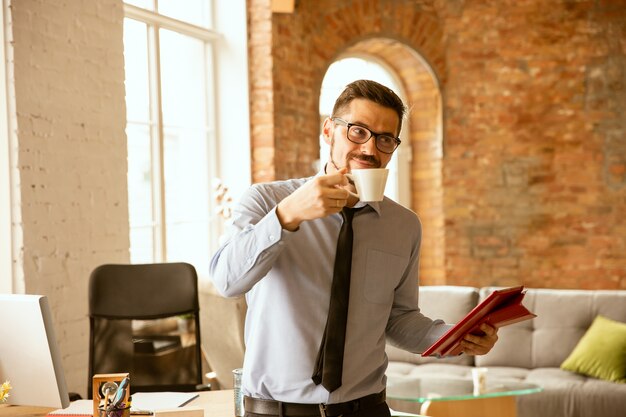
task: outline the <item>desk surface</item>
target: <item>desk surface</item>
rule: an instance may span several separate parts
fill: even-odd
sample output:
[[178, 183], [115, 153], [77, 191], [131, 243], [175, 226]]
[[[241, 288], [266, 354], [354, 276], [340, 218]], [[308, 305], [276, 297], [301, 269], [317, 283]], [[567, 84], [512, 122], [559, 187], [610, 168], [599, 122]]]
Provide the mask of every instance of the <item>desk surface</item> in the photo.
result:
[[[232, 390], [222, 390], [220, 391], [205, 391], [199, 393], [199, 397], [195, 399], [188, 404], [189, 407], [201, 407], [205, 409], [204, 417], [229, 417], [234, 416], [234, 399]], [[54, 408], [25, 406], [0, 406], [0, 417], [45, 417], [47, 413], [54, 410]]]

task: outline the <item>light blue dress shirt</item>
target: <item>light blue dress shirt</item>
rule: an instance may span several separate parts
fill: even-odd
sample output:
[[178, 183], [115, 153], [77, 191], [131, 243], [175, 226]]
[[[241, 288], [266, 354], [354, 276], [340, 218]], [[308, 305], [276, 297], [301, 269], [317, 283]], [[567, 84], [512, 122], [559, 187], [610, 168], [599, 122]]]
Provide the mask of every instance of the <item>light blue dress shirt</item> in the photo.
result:
[[342, 386], [331, 393], [320, 385], [315, 385], [311, 378], [327, 318], [337, 239], [342, 220], [340, 214], [303, 222], [294, 233], [282, 229], [276, 214], [277, 204], [311, 178], [252, 185], [235, 210], [229, 238], [211, 259], [211, 277], [218, 291], [225, 296], [246, 295], [248, 306], [245, 329], [246, 352], [244, 362], [243, 390], [246, 395], [286, 402], [307, 403], [339, 403], [382, 391], [386, 384], [385, 372], [387, 365], [385, 346], [386, 341], [412, 352], [422, 352], [450, 327], [439, 320], [434, 321], [422, 315], [418, 308], [418, 271], [421, 225], [416, 214], [387, 198], [379, 203], [370, 203], [356, 214], [353, 221], [354, 237], [349, 309], [346, 336]]

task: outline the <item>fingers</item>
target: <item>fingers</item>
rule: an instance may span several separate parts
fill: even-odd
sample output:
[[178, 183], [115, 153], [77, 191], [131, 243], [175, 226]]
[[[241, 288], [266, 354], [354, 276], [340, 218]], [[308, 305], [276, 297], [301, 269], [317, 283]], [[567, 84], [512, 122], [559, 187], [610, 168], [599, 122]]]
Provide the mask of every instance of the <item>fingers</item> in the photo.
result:
[[323, 186], [330, 187], [341, 186], [345, 186], [350, 183], [345, 175], [347, 171], [346, 167], [339, 170], [339, 171], [332, 174], [324, 175], [317, 178], [319, 182]]
[[342, 210], [345, 205], [346, 207], [347, 201], [347, 199], [341, 198], [329, 198], [329, 208], [334, 208], [338, 209], [338, 211]]
[[482, 323], [479, 328], [482, 331], [488, 336], [497, 335], [498, 328], [497, 330], [497, 328], [486, 323]]
[[323, 195], [331, 200], [330, 203], [332, 208], [343, 208], [347, 203], [350, 193], [342, 187], [349, 185], [348, 179], [345, 175], [347, 168], [341, 168], [338, 172], [331, 174], [319, 177], [318, 182], [323, 191]]
[[497, 333], [498, 329], [487, 324], [482, 324], [479, 329], [484, 333], [482, 335], [472, 334], [466, 334], [461, 344], [464, 353], [472, 355], [482, 355], [488, 353], [494, 346], [498, 339]]
[[[341, 208], [347, 204], [347, 200], [350, 194], [347, 190], [341, 187], [348, 185], [348, 181], [344, 174], [345, 168], [336, 173], [318, 177], [314, 180], [316, 192], [321, 199], [329, 199], [329, 208]], [[337, 201], [331, 201], [333, 200], [339, 200]]]
[[344, 169], [337, 173], [326, 175], [316, 177], [306, 183], [284, 199], [278, 204], [276, 213], [281, 224], [286, 230], [297, 230], [301, 222], [304, 221], [323, 217], [340, 212], [347, 203], [349, 192], [341, 187], [347, 185], [347, 179], [344, 174], [346, 170]]

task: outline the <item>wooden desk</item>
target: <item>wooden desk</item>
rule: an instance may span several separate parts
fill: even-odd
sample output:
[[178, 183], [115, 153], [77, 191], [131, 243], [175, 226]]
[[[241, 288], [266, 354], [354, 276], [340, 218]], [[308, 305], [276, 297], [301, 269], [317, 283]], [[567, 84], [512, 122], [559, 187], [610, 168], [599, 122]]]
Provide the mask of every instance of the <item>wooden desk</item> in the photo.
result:
[[205, 391], [200, 393], [199, 397], [190, 402], [188, 406], [195, 407], [199, 407], [204, 408], [204, 417], [234, 417], [234, 394], [233, 390], [220, 390], [218, 391]]
[[[199, 392], [199, 397], [195, 399], [188, 404], [189, 407], [199, 407], [204, 408], [204, 417], [230, 417], [234, 416], [234, 397], [233, 390], [221, 390], [219, 391], [207, 391]], [[42, 407], [20, 406], [0, 406], [0, 417], [45, 417], [48, 412], [55, 410], [54, 408]]]
[[53, 408], [42, 407], [22, 406], [4, 405], [0, 405], [0, 417], [37, 417], [46, 416], [49, 411], [53, 411]]

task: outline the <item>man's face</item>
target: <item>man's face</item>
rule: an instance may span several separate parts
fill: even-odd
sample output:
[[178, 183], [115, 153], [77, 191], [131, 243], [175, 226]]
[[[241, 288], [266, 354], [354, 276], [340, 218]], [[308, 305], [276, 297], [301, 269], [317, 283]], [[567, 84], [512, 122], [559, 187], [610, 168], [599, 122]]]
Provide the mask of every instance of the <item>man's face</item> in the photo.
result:
[[[325, 142], [330, 145], [330, 160], [326, 168], [327, 174], [347, 166], [350, 172], [353, 169], [380, 168], [386, 167], [393, 154], [388, 154], [378, 151], [373, 137], [364, 144], [353, 143], [346, 138], [347, 127], [334, 122], [327, 118], [323, 125], [323, 134]], [[377, 133], [385, 133], [396, 137], [399, 123], [398, 116], [394, 110], [365, 99], [355, 99], [350, 103], [348, 111], [333, 116], [339, 117], [349, 123], [357, 124]]]

